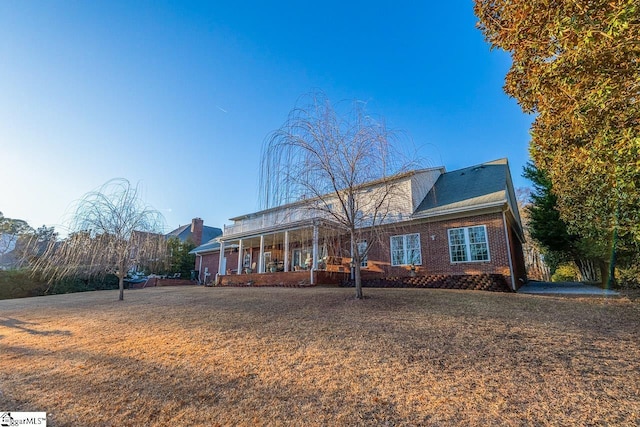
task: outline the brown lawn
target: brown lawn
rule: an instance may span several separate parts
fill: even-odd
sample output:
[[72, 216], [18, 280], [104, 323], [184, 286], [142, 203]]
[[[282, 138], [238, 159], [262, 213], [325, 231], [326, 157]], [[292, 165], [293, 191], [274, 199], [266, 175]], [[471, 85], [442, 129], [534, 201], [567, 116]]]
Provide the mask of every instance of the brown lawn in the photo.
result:
[[281, 425], [640, 425], [640, 302], [622, 298], [567, 298], [466, 291], [415, 289], [365, 289], [366, 301], [354, 301], [351, 289], [216, 288], [186, 287], [126, 291], [124, 302], [117, 302], [117, 290], [0, 301], [0, 411], [48, 411], [48, 426]]

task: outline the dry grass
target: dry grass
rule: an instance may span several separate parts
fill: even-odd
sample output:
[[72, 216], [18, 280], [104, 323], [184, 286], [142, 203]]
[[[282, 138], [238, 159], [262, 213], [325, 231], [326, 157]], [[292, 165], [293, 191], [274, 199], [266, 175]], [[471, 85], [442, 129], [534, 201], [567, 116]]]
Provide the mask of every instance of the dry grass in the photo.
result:
[[640, 303], [628, 299], [566, 298], [464, 291], [413, 289], [365, 289], [366, 301], [351, 300], [352, 289], [213, 288], [187, 287], [127, 291], [124, 302], [116, 302], [117, 290], [0, 301], [0, 410], [47, 411], [49, 425], [286, 425], [640, 425]]

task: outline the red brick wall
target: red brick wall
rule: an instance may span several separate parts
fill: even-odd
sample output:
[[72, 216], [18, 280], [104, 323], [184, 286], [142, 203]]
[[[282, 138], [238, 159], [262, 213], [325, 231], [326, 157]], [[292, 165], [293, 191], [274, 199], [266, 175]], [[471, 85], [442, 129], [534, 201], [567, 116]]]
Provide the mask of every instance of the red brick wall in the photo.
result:
[[[224, 255], [226, 258], [226, 270], [225, 274], [231, 274], [228, 272], [236, 273], [238, 264], [238, 252], [234, 252], [234, 249], [225, 249], [225, 254]], [[218, 268], [216, 265], [216, 273]]]
[[[196, 256], [194, 269], [199, 271], [199, 281], [202, 283], [206, 282], [211, 282], [215, 279], [215, 275], [217, 272], [219, 264], [219, 252], [213, 253], [208, 253], [201, 255]], [[207, 268], [210, 275], [205, 280], [205, 269]]]
[[146, 283], [144, 281], [140, 287], [143, 287], [168, 286], [176, 286], [193, 285], [197, 282], [191, 280], [183, 279], [171, 279], [153, 278], [149, 278]]
[[[454, 275], [502, 275], [511, 286], [511, 273], [505, 233], [505, 228], [502, 211], [468, 217], [417, 223], [415, 222], [409, 225], [391, 227], [384, 232], [378, 244], [372, 239], [367, 239], [371, 247], [368, 257], [368, 267], [362, 271], [379, 273], [383, 276], [401, 276], [409, 273], [409, 266], [390, 266], [390, 236], [419, 232], [421, 245], [422, 265], [416, 266], [416, 273], [421, 276]], [[486, 225], [490, 260], [485, 262], [451, 263], [449, 252], [448, 229], [468, 226]], [[523, 260], [521, 244], [513, 232], [509, 231], [515, 279], [523, 277], [524, 271], [520, 266], [519, 257]], [[211, 282], [218, 271], [218, 253], [203, 255], [200, 276], [202, 281], [205, 267], [209, 268]], [[230, 249], [224, 252], [227, 259], [227, 270], [237, 271], [238, 253]], [[256, 248], [252, 261], [258, 263], [258, 253]], [[343, 262], [348, 272], [348, 258], [343, 258]], [[195, 269], [199, 269], [199, 257], [196, 257]]]
[[[233, 274], [224, 276], [220, 278], [220, 286], [274, 286], [299, 287], [310, 286], [311, 282], [310, 271], [300, 271], [296, 272], [284, 272], [256, 274]], [[342, 285], [348, 281], [349, 277], [349, 273], [342, 273], [322, 271], [316, 271], [314, 274], [314, 280], [316, 285]]]
[[198, 246], [202, 244], [203, 228], [203, 220], [200, 218], [193, 218], [191, 228], [191, 238], [194, 244]]
[[[503, 275], [497, 274], [453, 275], [442, 275], [392, 276], [386, 277], [379, 273], [366, 273], [362, 279], [363, 287], [388, 287], [421, 288], [460, 289], [511, 292], [511, 286]], [[310, 271], [302, 272], [287, 272], [255, 274], [228, 275], [219, 277], [218, 286], [225, 286], [280, 287], [311, 287]], [[335, 273], [318, 270], [315, 274], [315, 285], [325, 285], [354, 286], [354, 282], [350, 280], [348, 273]]]
[[[200, 270], [199, 275], [201, 283], [205, 280], [205, 268], [208, 268], [209, 275], [206, 281], [211, 281], [215, 280], [215, 277], [218, 272], [219, 264], [219, 252], [214, 252], [212, 253], [207, 253], [196, 256], [194, 267], [195, 270]], [[238, 257], [238, 252], [236, 252], [232, 249], [225, 249], [225, 256], [227, 259], [227, 270], [237, 271]], [[202, 264], [200, 264], [200, 257], [202, 257]]]
[[[376, 271], [389, 275], [401, 275], [409, 270], [409, 266], [390, 266], [390, 236], [414, 233], [420, 233], [422, 265], [416, 266], [416, 272], [421, 275], [450, 275], [473, 274], [501, 274], [510, 278], [509, 261], [502, 212], [469, 217], [430, 222], [415, 223], [402, 227], [397, 227], [383, 234], [380, 245], [372, 245], [369, 255], [369, 270]], [[471, 226], [486, 225], [490, 261], [484, 262], [476, 262], [454, 263], [450, 261], [448, 234], [448, 229]]]
[[289, 272], [254, 274], [233, 274], [220, 277], [220, 286], [288, 286], [292, 287], [299, 286], [310, 286], [310, 271], [303, 271], [301, 272]]

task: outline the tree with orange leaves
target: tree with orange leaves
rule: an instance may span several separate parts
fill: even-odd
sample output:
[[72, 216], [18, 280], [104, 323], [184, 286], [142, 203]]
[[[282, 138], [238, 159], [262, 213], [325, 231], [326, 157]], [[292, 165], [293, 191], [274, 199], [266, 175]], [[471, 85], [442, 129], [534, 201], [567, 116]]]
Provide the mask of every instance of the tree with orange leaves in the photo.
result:
[[493, 48], [500, 48], [511, 53], [513, 63], [506, 77], [505, 92], [516, 99], [524, 112], [537, 114], [531, 132], [530, 153], [537, 168], [545, 172], [551, 180], [558, 200], [558, 210], [571, 231], [594, 240], [612, 256], [609, 262], [612, 274], [618, 240], [621, 249], [638, 257], [640, 242], [640, 57], [640, 6], [636, 0], [476, 0], [474, 10], [479, 19], [478, 25]]

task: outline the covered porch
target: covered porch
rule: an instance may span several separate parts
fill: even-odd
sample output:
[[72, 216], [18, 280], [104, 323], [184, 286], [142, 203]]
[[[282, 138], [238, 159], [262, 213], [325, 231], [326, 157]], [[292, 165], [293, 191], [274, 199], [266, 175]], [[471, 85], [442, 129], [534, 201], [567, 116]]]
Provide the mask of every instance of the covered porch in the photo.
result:
[[[350, 240], [339, 232], [337, 226], [326, 220], [315, 219], [266, 229], [249, 231], [244, 233], [228, 234], [220, 238], [220, 254], [226, 254], [219, 259], [219, 276], [218, 283], [228, 282], [233, 279], [224, 276], [271, 275], [294, 274], [306, 280], [312, 285], [318, 283], [318, 275], [313, 272], [321, 272], [350, 273]], [[253, 280], [243, 277], [241, 281], [260, 282], [265, 279]], [[274, 275], [271, 280], [278, 280]], [[228, 248], [234, 248], [230, 253]], [[292, 275], [289, 279], [295, 279]]]

